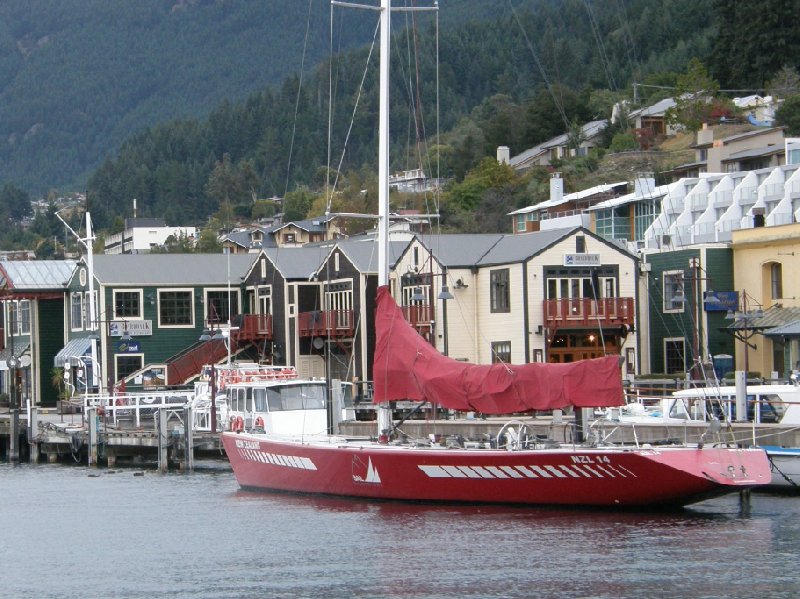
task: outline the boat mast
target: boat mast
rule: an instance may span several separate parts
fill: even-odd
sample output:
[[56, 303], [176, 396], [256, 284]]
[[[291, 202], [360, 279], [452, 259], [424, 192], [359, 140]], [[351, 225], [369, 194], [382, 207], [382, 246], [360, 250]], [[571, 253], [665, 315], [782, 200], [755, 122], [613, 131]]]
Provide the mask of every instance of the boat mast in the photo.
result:
[[[380, 25], [379, 122], [379, 135], [378, 196], [379, 200], [378, 221], [378, 286], [389, 285], [388, 255], [389, 235], [389, 103], [390, 32], [391, 14], [391, 0], [381, 0]], [[377, 423], [379, 439], [388, 441], [388, 434], [392, 427], [392, 411], [389, 403], [380, 403], [377, 410]]]
[[389, 241], [389, 125], [389, 87], [391, 0], [381, 0], [380, 25], [380, 64], [379, 87], [379, 132], [378, 197], [379, 201], [378, 222], [378, 285], [389, 285], [388, 245]]

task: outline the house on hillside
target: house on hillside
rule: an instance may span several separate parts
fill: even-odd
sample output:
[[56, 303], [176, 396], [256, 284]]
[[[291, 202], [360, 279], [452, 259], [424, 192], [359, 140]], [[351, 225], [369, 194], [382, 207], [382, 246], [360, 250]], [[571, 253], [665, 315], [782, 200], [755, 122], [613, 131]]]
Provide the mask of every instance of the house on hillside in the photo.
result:
[[337, 239], [343, 233], [338, 224], [338, 217], [334, 215], [322, 216], [311, 219], [287, 222], [265, 229], [265, 236], [272, 236], [275, 247], [299, 247], [308, 243], [315, 243]]
[[507, 146], [499, 146], [497, 153], [498, 162], [508, 164], [517, 171], [524, 171], [536, 166], [550, 166], [554, 161], [577, 156], [583, 156], [588, 154], [590, 150], [599, 146], [602, 140], [602, 134], [608, 124], [608, 120], [596, 120], [582, 125], [580, 132], [580, 142], [577, 148], [570, 147], [571, 139], [567, 132], [511, 157]]
[[512, 231], [517, 234], [549, 229], [576, 226], [589, 227], [590, 221], [586, 210], [598, 203], [617, 197], [627, 192], [627, 182], [622, 182], [603, 184], [565, 195], [563, 191], [563, 180], [560, 173], [554, 173], [550, 180], [550, 198], [540, 203], [516, 210], [508, 214], [512, 219]]

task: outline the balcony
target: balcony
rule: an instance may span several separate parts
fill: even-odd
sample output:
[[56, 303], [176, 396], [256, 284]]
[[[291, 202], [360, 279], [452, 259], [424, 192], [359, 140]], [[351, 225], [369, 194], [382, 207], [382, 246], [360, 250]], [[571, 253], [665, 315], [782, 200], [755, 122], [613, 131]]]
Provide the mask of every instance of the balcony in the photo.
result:
[[319, 311], [303, 312], [299, 314], [298, 321], [299, 337], [322, 337], [341, 338], [352, 337], [354, 334], [354, 315], [352, 310], [331, 310], [329, 311]]
[[401, 309], [405, 319], [419, 332], [429, 331], [434, 318], [433, 306], [420, 304], [418, 305], [402, 306]]
[[245, 314], [237, 317], [238, 323], [237, 322], [238, 330], [233, 330], [233, 336], [237, 342], [242, 341], [249, 342], [263, 340], [271, 340], [273, 337], [273, 319], [271, 314]]
[[582, 298], [544, 300], [544, 325], [550, 328], [561, 329], [577, 329], [607, 327], [625, 325], [633, 325], [635, 321], [634, 298], [607, 298], [597, 300]]

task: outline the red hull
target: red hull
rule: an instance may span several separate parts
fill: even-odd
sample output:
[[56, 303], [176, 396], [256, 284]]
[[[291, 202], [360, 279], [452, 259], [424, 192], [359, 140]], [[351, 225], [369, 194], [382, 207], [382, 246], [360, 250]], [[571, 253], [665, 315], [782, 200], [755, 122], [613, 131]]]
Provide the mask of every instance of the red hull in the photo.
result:
[[245, 489], [285, 491], [392, 500], [547, 505], [597, 506], [680, 506], [770, 482], [770, 468], [765, 452], [759, 449], [685, 448], [622, 449], [618, 448], [576, 448], [515, 451], [400, 447], [354, 442], [302, 442], [275, 440], [264, 435], [223, 433], [223, 443], [239, 485]]

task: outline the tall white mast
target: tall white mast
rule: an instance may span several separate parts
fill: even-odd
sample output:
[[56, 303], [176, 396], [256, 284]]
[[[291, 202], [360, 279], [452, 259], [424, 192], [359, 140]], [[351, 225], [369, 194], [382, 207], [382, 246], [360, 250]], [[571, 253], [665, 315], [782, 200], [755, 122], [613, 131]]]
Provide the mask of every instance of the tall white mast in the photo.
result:
[[379, 128], [379, 134], [378, 197], [379, 201], [378, 220], [378, 285], [388, 285], [389, 281], [388, 249], [389, 219], [389, 87], [391, 0], [381, 0], [380, 27]]

